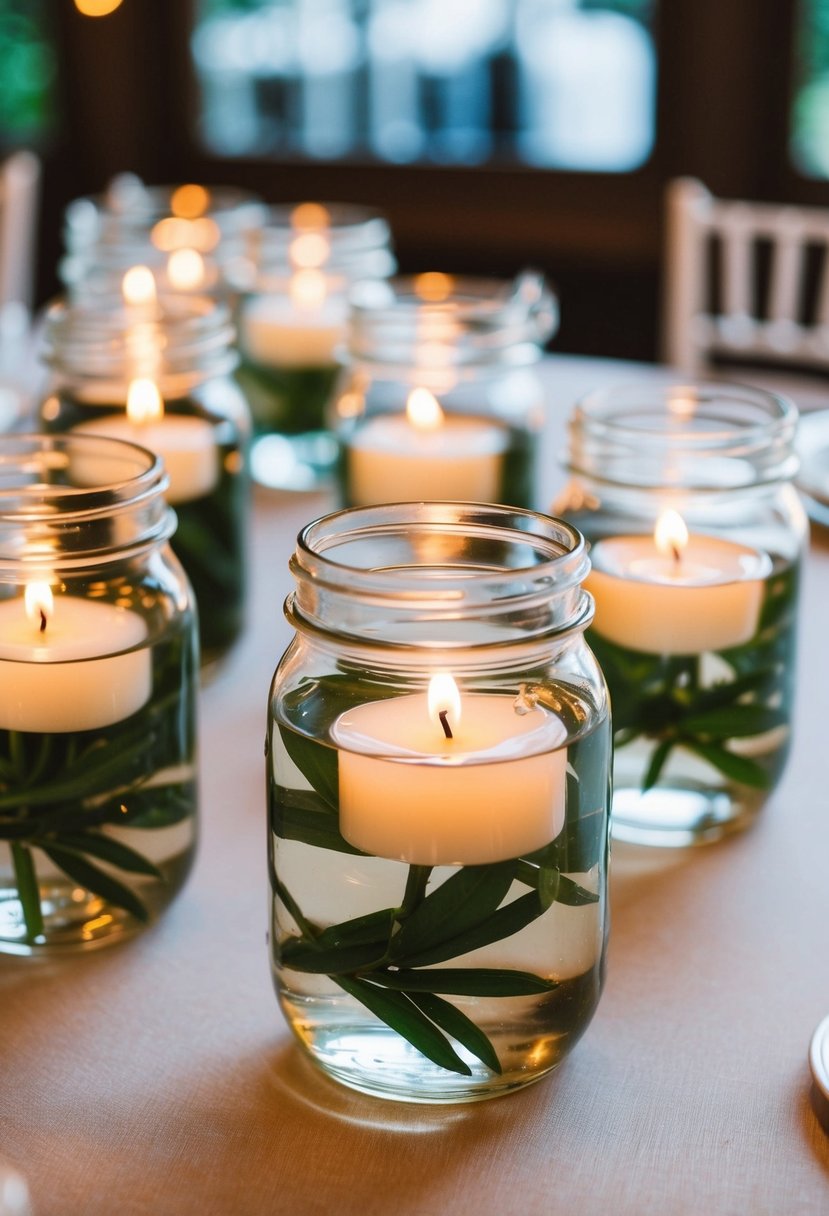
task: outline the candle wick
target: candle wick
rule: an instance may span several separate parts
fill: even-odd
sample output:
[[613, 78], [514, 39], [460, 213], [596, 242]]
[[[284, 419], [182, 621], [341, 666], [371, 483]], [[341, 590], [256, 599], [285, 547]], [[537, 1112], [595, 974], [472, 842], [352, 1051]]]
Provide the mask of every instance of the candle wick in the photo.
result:
[[675, 565], [679, 566], [681, 559], [681, 549], [675, 544], [671, 544], [671, 550]]
[[443, 728], [446, 739], [453, 739], [453, 734], [447, 719], [448, 710], [441, 710], [438, 714], [439, 719]]
[[47, 617], [43, 609], [39, 609], [40, 619], [40, 623], [39, 630], [41, 633], [45, 632], [47, 624]]

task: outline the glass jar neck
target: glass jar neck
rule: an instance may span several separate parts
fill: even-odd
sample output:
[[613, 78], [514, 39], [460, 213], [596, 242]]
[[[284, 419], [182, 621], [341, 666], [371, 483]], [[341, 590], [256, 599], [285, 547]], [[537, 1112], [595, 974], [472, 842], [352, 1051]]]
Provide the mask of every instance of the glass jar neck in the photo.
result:
[[164, 396], [178, 396], [205, 380], [231, 372], [238, 358], [233, 347], [234, 331], [226, 306], [205, 297], [163, 296], [147, 306], [129, 306], [118, 296], [112, 295], [86, 302], [55, 302], [46, 312], [42, 357], [53, 370], [58, 381], [71, 387], [87, 386], [94, 394], [95, 386], [121, 386], [125, 390], [131, 379], [153, 378]]
[[169, 481], [159, 458], [144, 448], [123, 441], [88, 435], [8, 435], [0, 438], [0, 582], [15, 582], [89, 570], [151, 550], [168, 539], [175, 528], [175, 517], [163, 497]]
[[668, 380], [655, 383], [623, 385], [589, 395], [578, 404], [570, 420], [569, 469], [606, 486], [638, 490], [673, 489], [680, 491], [731, 492], [791, 479], [798, 465], [793, 446], [798, 414], [792, 402], [774, 393], [736, 384], [708, 382], [680, 384]]
[[298, 589], [286, 602], [286, 614], [296, 629], [335, 649], [370, 655], [380, 663], [384, 652], [398, 665], [417, 667], [463, 664], [509, 662], [533, 649], [555, 647], [586, 628], [592, 616], [592, 602], [580, 585], [590, 568], [581, 534], [561, 520], [506, 507], [463, 503], [401, 503], [339, 512], [314, 522], [301, 532], [290, 564]]
[[360, 284], [352, 291], [348, 346], [352, 361], [375, 369], [378, 375], [400, 378], [414, 371], [416, 379], [454, 369], [457, 375], [492, 367], [517, 366], [537, 361], [542, 346], [557, 327], [557, 303], [540, 275], [526, 270], [511, 282], [462, 278], [437, 273], [393, 280], [388, 283]]

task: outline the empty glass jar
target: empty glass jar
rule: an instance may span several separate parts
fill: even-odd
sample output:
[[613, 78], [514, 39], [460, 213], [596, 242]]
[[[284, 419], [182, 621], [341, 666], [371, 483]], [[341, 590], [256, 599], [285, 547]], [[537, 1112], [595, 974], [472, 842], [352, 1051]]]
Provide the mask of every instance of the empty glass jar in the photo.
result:
[[535, 367], [544, 343], [557, 326], [557, 303], [539, 275], [527, 271], [511, 283], [459, 278], [433, 273], [381, 284], [362, 284], [352, 292], [346, 367], [333, 408], [341, 447], [339, 470], [342, 502], [350, 506], [405, 500], [457, 500], [501, 503], [523, 507], [535, 506], [534, 456], [544, 415], [544, 389]]
[[0, 952], [34, 955], [83, 950], [118, 940], [156, 917], [178, 892], [192, 864], [196, 835], [197, 789], [195, 717], [198, 670], [195, 614], [188, 582], [168, 544], [176, 519], [164, 500], [166, 477], [159, 460], [146, 450], [109, 438], [74, 436], [0, 436], [0, 928]]
[[250, 425], [246, 400], [231, 374], [238, 360], [232, 344], [233, 330], [227, 308], [207, 298], [170, 296], [131, 305], [114, 296], [91, 302], [56, 303], [45, 313], [44, 356], [51, 369], [50, 385], [39, 410], [41, 425], [50, 432], [99, 433], [134, 441], [162, 455], [169, 471], [168, 501], [175, 507], [178, 523], [172, 544], [191, 581], [199, 607], [202, 660], [206, 663], [222, 657], [237, 638], [244, 624], [247, 588], [247, 520], [249, 512], [249, 484], [246, 462]]
[[273, 975], [282, 1009], [299, 1042], [323, 1070], [351, 1087], [381, 1096], [425, 1102], [451, 1102], [487, 1097], [529, 1083], [554, 1068], [580, 1037], [595, 1010], [603, 982], [606, 932], [610, 730], [605, 685], [583, 637], [592, 607], [580, 584], [588, 568], [581, 536], [560, 520], [495, 506], [420, 503], [350, 510], [316, 521], [301, 532], [290, 564], [298, 586], [285, 608], [296, 633], [273, 678], [267, 738], [272, 904], [270, 935]]
[[792, 446], [798, 411], [786, 399], [757, 389], [728, 383], [676, 383], [667, 378], [591, 394], [577, 406], [570, 423], [570, 485], [553, 509], [565, 515], [589, 539], [592, 571], [586, 585], [596, 599], [596, 614], [588, 636], [604, 671], [612, 695], [615, 744], [613, 830], [619, 839], [653, 845], [682, 845], [708, 841], [750, 823], [777, 783], [790, 747], [800, 560], [807, 533], [806, 517], [790, 480], [797, 465]]

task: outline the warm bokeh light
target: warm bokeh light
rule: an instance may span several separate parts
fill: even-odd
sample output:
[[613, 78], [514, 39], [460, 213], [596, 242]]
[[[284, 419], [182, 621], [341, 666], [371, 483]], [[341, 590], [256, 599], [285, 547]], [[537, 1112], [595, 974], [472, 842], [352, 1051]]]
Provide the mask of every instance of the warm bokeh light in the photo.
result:
[[316, 203], [303, 203], [294, 208], [291, 215], [291, 225], [295, 230], [318, 229], [328, 227], [330, 219], [329, 212], [323, 205]]
[[168, 259], [167, 269], [170, 286], [177, 291], [191, 291], [203, 285], [205, 277], [205, 267], [203, 258], [197, 250], [190, 248], [183, 248], [172, 251]]
[[190, 220], [179, 217], [169, 216], [158, 221], [154, 226], [151, 233], [151, 239], [154, 246], [164, 252], [171, 252], [178, 249], [192, 248], [202, 252], [209, 252], [217, 246], [221, 235], [220, 230], [215, 221], [208, 217], [203, 217]]
[[452, 276], [439, 272], [426, 272], [414, 277], [414, 290], [418, 298], [426, 302], [431, 302], [435, 303], [445, 301], [452, 293], [455, 284]]
[[325, 275], [317, 270], [306, 269], [296, 272], [291, 278], [289, 292], [292, 301], [298, 308], [306, 310], [316, 308], [322, 305], [326, 298], [327, 290]]
[[26, 585], [24, 594], [25, 610], [29, 619], [38, 626], [39, 631], [43, 631], [45, 624], [53, 613], [54, 604], [53, 596], [49, 584], [44, 581], [34, 581]]
[[328, 240], [321, 232], [304, 232], [294, 238], [290, 244], [289, 255], [293, 265], [302, 268], [317, 268], [321, 266], [327, 261], [330, 251], [330, 244]]
[[679, 561], [683, 550], [688, 542], [688, 529], [681, 515], [673, 509], [667, 509], [659, 515], [654, 532], [654, 539], [656, 547], [661, 554], [673, 557], [675, 561]]
[[431, 431], [439, 429], [443, 425], [444, 417], [443, 412], [437, 400], [429, 390], [420, 387], [414, 389], [409, 395], [406, 406], [406, 412], [409, 423], [419, 431]]
[[77, 11], [83, 15], [91, 17], [103, 17], [108, 15], [115, 11], [121, 6], [122, 0], [74, 0]]
[[178, 187], [171, 196], [170, 205], [174, 216], [186, 219], [194, 219], [203, 215], [210, 205], [210, 194], [206, 188], [198, 184], [188, 183]]
[[440, 714], [444, 713], [453, 732], [457, 729], [461, 716], [461, 698], [455, 681], [449, 673], [437, 673], [431, 678], [428, 690], [427, 699], [429, 716], [436, 724], [440, 726]]
[[122, 294], [126, 303], [131, 306], [137, 306], [149, 304], [156, 299], [156, 286], [154, 277], [151, 270], [147, 266], [140, 265], [130, 268], [124, 275], [122, 281]]
[[127, 414], [130, 421], [138, 426], [156, 421], [163, 416], [164, 408], [160, 393], [154, 381], [148, 378], [138, 378], [129, 383], [127, 397]]

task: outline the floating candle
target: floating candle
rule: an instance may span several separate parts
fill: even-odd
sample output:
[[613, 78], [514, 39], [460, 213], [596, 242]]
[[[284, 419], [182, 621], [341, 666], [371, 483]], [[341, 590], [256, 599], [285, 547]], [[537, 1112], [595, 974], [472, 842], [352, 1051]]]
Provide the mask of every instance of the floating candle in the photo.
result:
[[384, 414], [368, 419], [356, 429], [347, 446], [349, 501], [354, 506], [396, 501], [420, 501], [449, 500], [486, 502], [498, 500], [502, 477], [503, 457], [510, 441], [506, 427], [482, 417], [445, 414], [432, 394], [424, 388], [416, 388], [409, 395], [405, 416]]
[[451, 677], [435, 676], [428, 692], [367, 703], [341, 714], [331, 734], [339, 750], [340, 828], [347, 841], [368, 853], [422, 865], [485, 864], [524, 855], [545, 846], [559, 834], [564, 824], [567, 756], [565, 726], [557, 716], [540, 705], [519, 713], [513, 694], [467, 694], [461, 699]]
[[147, 629], [144, 620], [133, 611], [110, 603], [71, 596], [53, 597], [48, 582], [36, 581], [26, 586], [25, 596], [0, 602], [0, 729], [43, 733], [91, 730], [118, 722], [138, 711], [148, 700], [151, 692], [151, 653], [146, 645]]
[[595, 598], [594, 631], [615, 644], [649, 654], [693, 654], [730, 648], [748, 642], [756, 632], [762, 603], [764, 580], [771, 571], [771, 559], [759, 550], [714, 536], [689, 533], [682, 519], [674, 510], [661, 514], [653, 536], [618, 536], [595, 543], [591, 551], [592, 570], [584, 585]]

